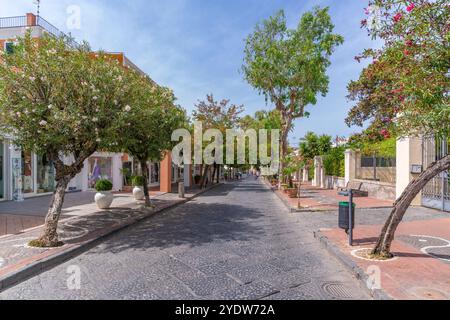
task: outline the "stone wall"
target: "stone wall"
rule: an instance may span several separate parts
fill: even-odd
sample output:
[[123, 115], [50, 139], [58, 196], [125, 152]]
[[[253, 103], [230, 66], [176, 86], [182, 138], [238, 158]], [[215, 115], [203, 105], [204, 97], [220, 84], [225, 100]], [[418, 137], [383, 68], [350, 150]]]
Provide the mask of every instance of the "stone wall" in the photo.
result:
[[[394, 167], [377, 167], [376, 171], [376, 175], [377, 179], [382, 182], [391, 183], [395, 184], [396, 180], [396, 168]], [[358, 167], [357, 169], [357, 173], [356, 177], [359, 179], [364, 180], [369, 180], [373, 179], [374, 173], [374, 169], [369, 167]]]
[[361, 190], [369, 192], [369, 197], [376, 198], [376, 199], [394, 201], [396, 200], [396, 185], [391, 183], [373, 181], [356, 179], [354, 181], [363, 183]]

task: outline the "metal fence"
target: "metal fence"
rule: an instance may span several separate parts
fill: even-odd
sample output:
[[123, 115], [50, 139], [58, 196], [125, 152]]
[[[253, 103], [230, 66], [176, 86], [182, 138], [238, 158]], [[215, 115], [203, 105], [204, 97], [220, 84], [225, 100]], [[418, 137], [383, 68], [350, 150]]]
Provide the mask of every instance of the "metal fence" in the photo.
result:
[[[67, 43], [70, 47], [75, 48], [79, 45], [70, 35], [67, 35], [56, 27], [43, 18], [38, 16], [36, 20], [36, 25], [44, 29], [48, 33], [56, 37], [62, 37], [66, 39]], [[27, 27], [28, 25], [27, 16], [17, 16], [15, 17], [8, 17], [0, 18], [0, 28], [8, 28]]]
[[[450, 186], [449, 171], [444, 171], [433, 179], [422, 191], [422, 204], [427, 207], [438, 209], [445, 211], [450, 211]], [[424, 170], [433, 163], [449, 155], [449, 138], [447, 137], [428, 136], [423, 138], [423, 158]]]
[[0, 28], [8, 28], [19, 27], [23, 27], [27, 26], [27, 17], [25, 16], [16, 16], [12, 17], [8, 17], [0, 18]]
[[375, 181], [392, 184], [396, 182], [396, 158], [391, 158], [379, 157], [375, 155], [370, 157], [361, 156], [357, 158], [356, 171], [356, 179]]

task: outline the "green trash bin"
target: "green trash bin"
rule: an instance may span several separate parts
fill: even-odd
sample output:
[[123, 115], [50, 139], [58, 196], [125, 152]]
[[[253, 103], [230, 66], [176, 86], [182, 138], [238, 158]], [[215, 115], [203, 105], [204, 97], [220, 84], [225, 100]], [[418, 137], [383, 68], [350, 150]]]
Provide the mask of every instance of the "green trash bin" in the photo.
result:
[[[349, 208], [350, 210], [349, 202], [340, 202], [339, 205], [339, 228], [344, 229], [348, 234], [349, 228], [350, 230], [349, 215]], [[355, 214], [353, 214], [352, 221], [352, 229], [354, 229], [355, 225]], [[353, 213], [355, 213], [356, 205], [357, 204], [353, 203]]]

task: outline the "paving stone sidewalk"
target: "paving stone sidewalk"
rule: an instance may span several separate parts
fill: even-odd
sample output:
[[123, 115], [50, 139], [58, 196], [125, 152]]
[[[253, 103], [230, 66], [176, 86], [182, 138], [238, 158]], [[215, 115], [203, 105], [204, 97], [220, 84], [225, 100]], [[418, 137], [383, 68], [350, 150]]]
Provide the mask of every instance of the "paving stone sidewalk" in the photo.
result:
[[[266, 179], [264, 181], [285, 205], [290, 210], [294, 212], [328, 211], [337, 210], [339, 202], [348, 201], [348, 197], [339, 195], [337, 191], [318, 188], [311, 185], [311, 183], [303, 183], [301, 188], [300, 207], [298, 198], [291, 198], [285, 193], [275, 187], [272, 187]], [[391, 208], [393, 204], [392, 201], [387, 201], [369, 197], [362, 197], [356, 198], [355, 196], [354, 201], [357, 207], [361, 209]]]
[[[374, 247], [383, 225], [357, 225], [354, 234], [354, 246], [348, 245], [348, 238], [342, 230], [336, 229], [324, 229], [317, 232], [316, 236], [328, 249], [332, 253], [354, 273], [364, 281], [368, 280], [370, 276], [375, 280], [380, 279], [379, 287], [374, 290], [382, 295], [395, 299], [406, 300], [424, 299], [429, 300], [450, 300], [450, 214], [446, 214], [448, 218], [435, 219], [431, 218], [418, 221], [406, 221], [401, 223], [392, 246], [392, 251], [395, 256], [394, 260], [384, 261], [376, 261], [359, 258], [357, 253]], [[379, 270], [379, 274], [373, 275], [374, 270]], [[445, 212], [440, 214], [445, 216]]]
[[[68, 202], [63, 210], [63, 217], [59, 223], [58, 232], [61, 240], [66, 244], [62, 247], [49, 249], [31, 248], [26, 244], [31, 240], [36, 239], [42, 231], [42, 224], [12, 235], [5, 235], [0, 238], [0, 290], [1, 290], [26, 277], [52, 265], [63, 261], [69, 258], [85, 246], [104, 236], [171, 207], [190, 200], [207, 190], [192, 188], [185, 195], [185, 199], [179, 199], [178, 194], [172, 193], [160, 194], [152, 198], [155, 207], [151, 209], [144, 208], [143, 203], [137, 201], [129, 194], [116, 194], [112, 208], [107, 210], [99, 210], [92, 201], [94, 193], [68, 194]], [[8, 203], [3, 205], [3, 209], [9, 206], [9, 212], [17, 211], [12, 216], [20, 217], [24, 216], [16, 213], [32, 209], [24, 203]], [[40, 217], [45, 210], [45, 206], [39, 206], [33, 211], [34, 216]], [[46, 198], [36, 199], [38, 203], [45, 203]]]

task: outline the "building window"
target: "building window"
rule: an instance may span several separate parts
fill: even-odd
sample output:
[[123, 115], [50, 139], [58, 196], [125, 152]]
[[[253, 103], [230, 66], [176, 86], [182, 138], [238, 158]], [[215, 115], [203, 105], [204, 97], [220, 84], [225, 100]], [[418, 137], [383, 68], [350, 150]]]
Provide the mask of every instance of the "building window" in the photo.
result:
[[3, 199], [4, 197], [4, 174], [3, 176], [4, 168], [4, 145], [3, 141], [0, 141], [0, 199]]
[[133, 165], [131, 161], [127, 161], [122, 163], [122, 170], [121, 170], [123, 177], [123, 182], [124, 186], [128, 186], [131, 185], [131, 180], [133, 173]]
[[53, 161], [49, 161], [45, 155], [37, 157], [37, 193], [46, 193], [55, 191], [55, 169]]
[[14, 52], [14, 43], [12, 42], [6, 42], [5, 45], [4, 49], [5, 49], [6, 54], [13, 54]]
[[112, 157], [90, 157], [89, 160], [89, 187], [94, 188], [97, 181], [101, 179], [105, 179], [112, 182]]
[[159, 164], [157, 163], [155, 163], [151, 165], [151, 176], [150, 182], [151, 184], [155, 184], [160, 182], [159, 179]]
[[31, 152], [31, 151], [22, 150], [21, 154], [22, 162], [22, 192], [25, 194], [34, 192], [33, 165], [33, 156]]

